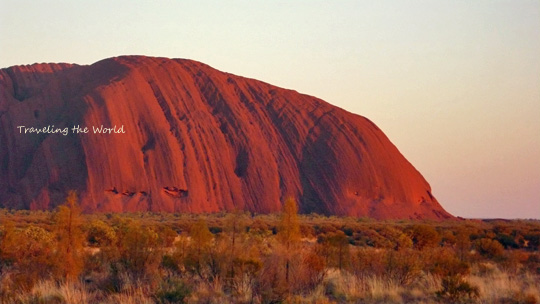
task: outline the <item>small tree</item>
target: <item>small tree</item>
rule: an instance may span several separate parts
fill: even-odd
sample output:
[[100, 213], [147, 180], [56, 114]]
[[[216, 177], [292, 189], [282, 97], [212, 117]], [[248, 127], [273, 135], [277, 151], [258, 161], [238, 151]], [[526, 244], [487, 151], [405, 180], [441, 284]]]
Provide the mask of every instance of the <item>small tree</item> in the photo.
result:
[[455, 245], [458, 256], [461, 261], [465, 261], [466, 258], [470, 250], [471, 246], [470, 236], [468, 231], [464, 228], [460, 228], [457, 233]]
[[68, 280], [76, 279], [82, 270], [83, 266], [83, 262], [82, 258], [84, 237], [81, 228], [83, 219], [81, 215], [81, 211], [78, 205], [78, 199], [75, 191], [70, 191], [65, 203], [58, 207], [55, 217], [55, 230], [59, 243], [58, 242], [57, 257], [55, 263], [62, 276]]
[[323, 254], [326, 258], [331, 266], [337, 267], [341, 270], [346, 266], [347, 266], [350, 259], [349, 241], [346, 235], [341, 230], [334, 233], [332, 233], [325, 237], [321, 238], [322, 242], [322, 250]]
[[235, 277], [235, 261], [237, 261], [239, 255], [237, 247], [241, 240], [241, 237], [245, 234], [246, 228], [246, 221], [244, 213], [236, 209], [233, 213], [229, 214], [225, 220], [225, 231], [228, 235], [230, 240], [228, 253], [229, 257], [229, 271], [228, 276], [232, 281]]
[[[117, 238], [116, 250], [118, 250], [113, 259], [116, 259], [121, 267], [123, 267], [118, 269], [126, 271], [134, 278], [139, 279], [144, 277], [148, 278], [154, 275], [160, 262], [161, 254], [158, 234], [150, 227], [142, 226], [140, 222], [136, 220], [127, 220], [120, 223], [116, 234]], [[114, 263], [111, 267], [118, 267]]]
[[209, 248], [212, 242], [213, 236], [208, 227], [205, 220], [201, 218], [196, 223], [192, 225], [189, 236], [191, 237], [188, 253], [186, 257], [186, 266], [192, 271], [198, 275], [202, 278], [206, 278], [203, 267], [206, 263], [209, 257]]
[[280, 242], [284, 247], [286, 251], [286, 266], [285, 264], [286, 272], [286, 282], [289, 283], [290, 261], [290, 257], [293, 250], [294, 250], [300, 239], [300, 228], [299, 221], [297, 213], [298, 209], [296, 202], [293, 198], [288, 198], [285, 202], [283, 206], [280, 223], [277, 236]]

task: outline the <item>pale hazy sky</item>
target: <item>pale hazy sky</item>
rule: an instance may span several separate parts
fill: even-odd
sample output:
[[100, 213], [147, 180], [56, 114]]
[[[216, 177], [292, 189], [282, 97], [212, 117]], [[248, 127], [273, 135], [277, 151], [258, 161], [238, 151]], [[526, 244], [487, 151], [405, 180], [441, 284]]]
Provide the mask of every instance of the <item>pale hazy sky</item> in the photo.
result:
[[380, 127], [404, 155], [430, 182], [433, 192], [445, 209], [459, 217], [540, 218], [540, 1], [478, 1], [315, 1], [72, 1], [0, 1], [0, 67], [39, 62], [65, 62], [87, 64], [112, 56], [134, 54], [198, 60], [224, 71], [260, 80], [321, 98], [346, 110], [368, 117]]

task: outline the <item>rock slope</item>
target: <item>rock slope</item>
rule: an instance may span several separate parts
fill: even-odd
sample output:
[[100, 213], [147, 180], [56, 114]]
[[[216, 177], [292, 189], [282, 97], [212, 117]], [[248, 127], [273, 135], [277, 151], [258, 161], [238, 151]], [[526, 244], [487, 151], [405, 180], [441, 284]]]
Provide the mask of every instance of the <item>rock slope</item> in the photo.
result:
[[[64, 64], [37, 64], [0, 69], [0, 206], [12, 208], [50, 209], [62, 202], [68, 190], [73, 189], [79, 191], [82, 207], [87, 211], [121, 212], [128, 211], [213, 212], [240, 209], [262, 213], [277, 212], [286, 196], [298, 198], [301, 212], [383, 218], [451, 218], [432, 195], [429, 185], [421, 175], [400, 153], [379, 128], [366, 118], [350, 113], [316, 98], [254, 80], [218, 71], [197, 61], [136, 56], [124, 56], [103, 60], [88, 66]], [[23, 133], [29, 127], [62, 130], [69, 127], [68, 133]], [[93, 127], [122, 127], [124, 133], [94, 134]], [[88, 127], [89, 133], [73, 134], [72, 126]]]

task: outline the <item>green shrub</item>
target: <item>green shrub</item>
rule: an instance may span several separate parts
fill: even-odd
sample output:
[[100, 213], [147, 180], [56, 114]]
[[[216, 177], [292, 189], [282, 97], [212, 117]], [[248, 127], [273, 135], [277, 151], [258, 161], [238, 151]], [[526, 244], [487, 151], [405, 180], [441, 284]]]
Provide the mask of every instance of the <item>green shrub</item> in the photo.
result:
[[116, 241], [116, 234], [113, 228], [104, 222], [100, 220], [94, 220], [86, 227], [87, 233], [87, 240], [89, 245], [99, 247], [108, 246], [112, 244]]
[[437, 297], [445, 302], [454, 303], [468, 303], [475, 299], [479, 298], [479, 290], [477, 286], [474, 286], [467, 282], [463, 280], [461, 276], [449, 276], [442, 279], [442, 289], [436, 292]]
[[399, 251], [389, 250], [386, 255], [385, 268], [386, 266], [386, 274], [394, 281], [402, 285], [407, 285], [411, 283], [421, 276], [421, 268], [422, 262], [418, 254], [412, 250], [401, 250]]
[[519, 247], [518, 243], [515, 240], [515, 238], [507, 234], [501, 233], [496, 236], [496, 240], [503, 245], [505, 249], [511, 248], [515, 249]]
[[154, 297], [157, 303], [184, 303], [186, 297], [188, 297], [191, 291], [190, 290], [183, 281], [175, 278], [170, 278], [161, 282], [158, 289], [155, 294]]

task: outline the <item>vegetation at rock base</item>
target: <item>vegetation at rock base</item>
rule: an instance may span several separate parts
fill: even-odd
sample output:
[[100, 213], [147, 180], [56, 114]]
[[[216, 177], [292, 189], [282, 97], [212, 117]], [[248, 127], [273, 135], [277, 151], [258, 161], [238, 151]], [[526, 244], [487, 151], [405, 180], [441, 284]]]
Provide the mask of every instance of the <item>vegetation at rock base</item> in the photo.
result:
[[120, 214], [82, 214], [77, 205], [77, 197], [75, 192], [69, 194], [65, 203], [53, 211], [0, 210], [0, 303], [404, 303], [540, 303], [540, 222], [533, 220], [460, 220], [439, 222], [411, 220], [378, 221], [364, 218], [346, 218], [321, 216], [316, 214], [298, 215], [294, 199], [285, 200], [281, 214], [255, 215], [236, 210], [230, 213], [199, 214], [142, 213]]

